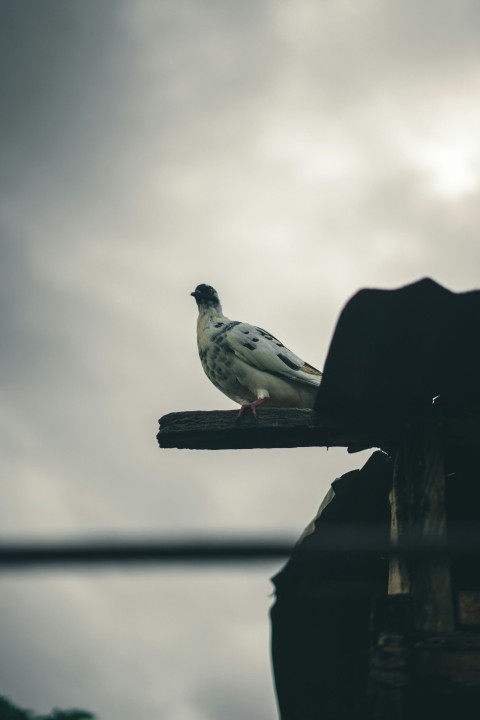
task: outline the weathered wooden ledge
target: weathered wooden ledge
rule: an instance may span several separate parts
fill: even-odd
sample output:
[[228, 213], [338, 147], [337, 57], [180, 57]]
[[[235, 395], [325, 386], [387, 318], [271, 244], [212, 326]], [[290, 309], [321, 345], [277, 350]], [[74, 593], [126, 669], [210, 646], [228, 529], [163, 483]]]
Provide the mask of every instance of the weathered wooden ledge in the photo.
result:
[[190, 411], [169, 413], [159, 420], [160, 428], [157, 438], [160, 448], [195, 449], [232, 449], [298, 447], [324, 447], [345, 446], [355, 450], [373, 447], [387, 447], [394, 434], [394, 429], [357, 420], [346, 422], [324, 417], [314, 410], [288, 409], [258, 409], [258, 421], [248, 411], [239, 419], [237, 410], [227, 411]]
[[431, 423], [440, 428], [445, 440], [454, 444], [480, 447], [480, 411], [476, 408], [467, 411], [460, 409], [445, 413], [433, 406], [411, 415], [414, 419], [406, 420], [404, 413], [395, 419], [376, 417], [367, 412], [364, 417], [348, 415], [332, 416], [314, 410], [259, 408], [257, 421], [248, 410], [242, 417], [238, 418], [238, 410], [224, 411], [189, 411], [168, 413], [159, 420], [160, 428], [157, 437], [160, 448], [195, 449], [233, 449], [299, 447], [347, 447], [350, 452], [377, 447], [391, 451], [397, 446], [405, 430], [415, 425], [418, 429]]

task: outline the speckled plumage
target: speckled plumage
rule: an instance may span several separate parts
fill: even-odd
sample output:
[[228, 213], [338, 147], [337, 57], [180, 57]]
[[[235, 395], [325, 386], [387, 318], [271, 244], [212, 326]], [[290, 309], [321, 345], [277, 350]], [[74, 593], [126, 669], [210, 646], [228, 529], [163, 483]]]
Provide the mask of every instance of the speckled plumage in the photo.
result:
[[191, 294], [195, 297], [199, 312], [197, 324], [197, 342], [200, 359], [206, 375], [217, 388], [244, 408], [251, 407], [254, 413], [256, 406], [267, 401], [270, 407], [312, 408], [316, 393], [321, 380], [322, 373], [302, 360], [269, 333], [262, 329], [246, 323], [231, 320], [224, 316], [217, 292], [210, 286], [201, 283]]

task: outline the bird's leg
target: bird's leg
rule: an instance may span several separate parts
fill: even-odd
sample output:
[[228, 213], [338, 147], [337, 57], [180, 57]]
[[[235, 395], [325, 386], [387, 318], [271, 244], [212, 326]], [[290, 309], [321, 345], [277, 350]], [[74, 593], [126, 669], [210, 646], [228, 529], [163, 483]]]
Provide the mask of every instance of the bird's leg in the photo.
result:
[[249, 408], [252, 410], [253, 416], [257, 419], [256, 407], [268, 401], [268, 397], [263, 397], [257, 399], [251, 403], [242, 404], [239, 411], [238, 417], [242, 416], [245, 409]]

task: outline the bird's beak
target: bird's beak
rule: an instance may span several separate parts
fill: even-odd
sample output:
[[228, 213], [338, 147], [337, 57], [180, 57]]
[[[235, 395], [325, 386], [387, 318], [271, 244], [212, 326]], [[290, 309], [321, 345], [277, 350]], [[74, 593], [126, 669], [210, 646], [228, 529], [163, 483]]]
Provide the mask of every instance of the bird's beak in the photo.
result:
[[189, 294], [197, 299], [199, 296], [200, 298], [200, 293], [196, 291], [194, 291]]

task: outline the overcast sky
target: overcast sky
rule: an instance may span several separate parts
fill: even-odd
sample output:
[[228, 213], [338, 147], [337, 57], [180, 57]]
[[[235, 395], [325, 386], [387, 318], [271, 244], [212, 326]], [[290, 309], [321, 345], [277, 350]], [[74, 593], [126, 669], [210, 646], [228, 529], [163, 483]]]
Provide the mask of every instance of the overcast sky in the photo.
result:
[[[296, 537], [314, 514], [331, 481], [369, 456], [324, 449], [221, 452], [159, 451], [155, 439], [158, 417], [170, 411], [233, 408], [204, 376], [196, 353], [196, 306], [189, 293], [201, 281], [217, 287], [227, 316], [264, 326], [309, 363], [322, 368], [337, 317], [348, 298], [363, 286], [394, 288], [428, 275], [456, 292], [480, 287], [480, 6], [476, 0], [161, 0], [0, 0], [1, 180], [0, 304], [2, 538], [270, 533]], [[280, 565], [272, 562], [252, 570], [29, 573], [2, 576], [0, 596], [0, 693], [39, 712], [55, 706], [88, 708], [104, 720], [153, 717], [165, 720], [274, 720], [276, 713], [270, 675], [268, 640], [269, 578]]]

